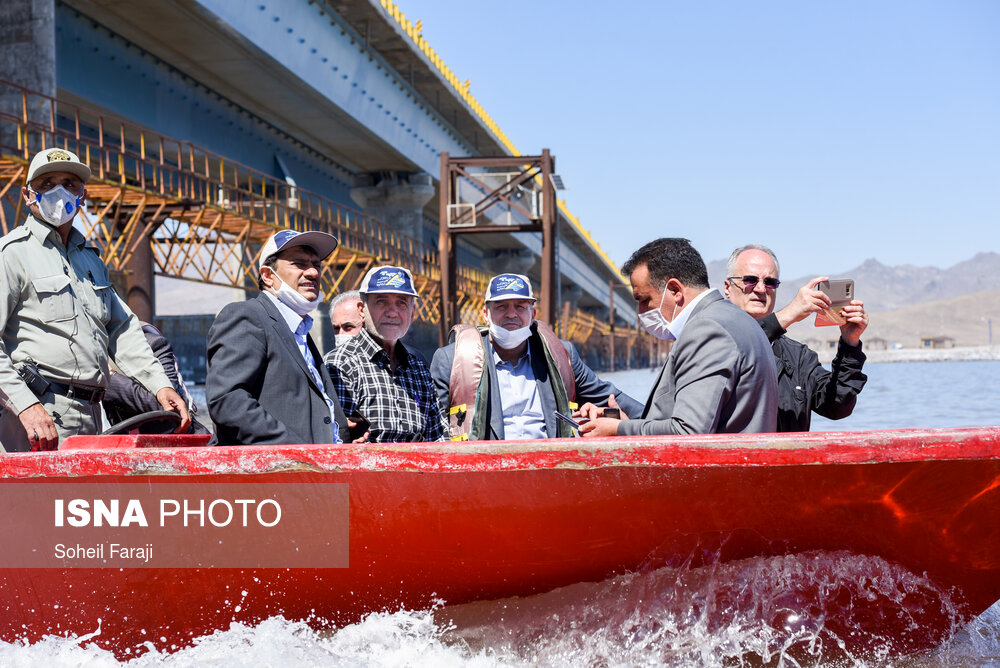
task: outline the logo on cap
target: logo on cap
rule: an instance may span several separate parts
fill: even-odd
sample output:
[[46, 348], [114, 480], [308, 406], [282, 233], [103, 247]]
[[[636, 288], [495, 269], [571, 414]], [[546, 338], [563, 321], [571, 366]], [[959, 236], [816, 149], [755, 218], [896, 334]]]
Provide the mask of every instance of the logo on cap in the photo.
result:
[[405, 268], [394, 266], [383, 266], [381, 267], [374, 267], [367, 272], [360, 288], [361, 294], [378, 293], [394, 293], [414, 296], [418, 296], [413, 286], [412, 275]]
[[528, 299], [534, 301], [531, 286], [526, 276], [517, 274], [501, 274], [491, 279], [487, 289], [485, 301], [487, 302], [506, 299]]
[[60, 150], [53, 150], [46, 156], [48, 162], [63, 161], [71, 161], [70, 155], [64, 151]]
[[407, 282], [405, 276], [401, 271], [395, 270], [384, 270], [374, 277], [373, 287], [384, 287], [399, 288], [405, 286]]
[[520, 278], [516, 276], [501, 276], [496, 279], [494, 286], [495, 292], [517, 291], [524, 290], [526, 286]]
[[277, 249], [280, 249], [288, 241], [298, 236], [298, 233], [292, 230], [285, 230], [275, 234], [273, 240]]

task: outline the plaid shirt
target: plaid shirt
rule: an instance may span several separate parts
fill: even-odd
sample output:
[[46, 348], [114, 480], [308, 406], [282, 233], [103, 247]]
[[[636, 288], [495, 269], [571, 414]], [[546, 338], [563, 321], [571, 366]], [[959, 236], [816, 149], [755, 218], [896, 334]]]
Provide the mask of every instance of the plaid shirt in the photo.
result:
[[381, 345], [365, 329], [347, 343], [334, 349], [332, 357], [327, 359], [327, 367], [345, 413], [349, 416], [358, 412], [371, 423], [370, 440], [374, 442], [419, 442], [448, 441], [448, 422], [439, 405], [429, 371], [423, 359], [409, 350], [400, 342], [396, 343], [397, 363], [395, 374], [390, 369], [390, 358]]

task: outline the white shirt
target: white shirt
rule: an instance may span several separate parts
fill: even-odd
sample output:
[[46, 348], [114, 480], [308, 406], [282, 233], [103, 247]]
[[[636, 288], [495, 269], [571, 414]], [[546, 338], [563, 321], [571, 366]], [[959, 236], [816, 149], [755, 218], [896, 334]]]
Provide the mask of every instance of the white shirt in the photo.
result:
[[540, 396], [531, 364], [530, 345], [525, 353], [514, 365], [504, 362], [493, 348], [493, 360], [496, 368], [498, 384], [503, 412], [504, 440], [545, 439], [546, 429]]

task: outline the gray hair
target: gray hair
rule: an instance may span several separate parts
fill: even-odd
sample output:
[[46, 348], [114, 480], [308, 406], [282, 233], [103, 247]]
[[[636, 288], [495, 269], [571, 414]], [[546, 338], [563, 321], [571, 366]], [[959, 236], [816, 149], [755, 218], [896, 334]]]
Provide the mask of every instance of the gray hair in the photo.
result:
[[335, 311], [338, 306], [346, 302], [355, 302], [364, 301], [361, 293], [357, 290], [349, 290], [338, 295], [330, 301], [328, 310], [331, 323], [332, 325]]
[[763, 252], [769, 255], [774, 262], [777, 274], [780, 276], [780, 265], [777, 258], [771, 249], [763, 245], [757, 244], [749, 244], [738, 248], [733, 251], [728, 259], [726, 272], [727, 278], [734, 275], [735, 266], [739, 255], [744, 252], [750, 250], [755, 250]]
[[338, 294], [330, 303], [329, 308], [331, 312], [336, 308], [345, 302], [348, 301], [356, 302], [363, 301], [361, 294], [358, 290], [351, 290]]

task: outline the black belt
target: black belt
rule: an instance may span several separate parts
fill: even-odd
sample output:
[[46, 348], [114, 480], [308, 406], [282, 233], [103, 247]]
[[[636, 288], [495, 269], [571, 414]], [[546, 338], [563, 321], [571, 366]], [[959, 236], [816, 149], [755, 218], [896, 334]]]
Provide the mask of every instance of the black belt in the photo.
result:
[[101, 388], [96, 388], [62, 383], [52, 380], [46, 379], [49, 384], [49, 388], [54, 392], [72, 399], [76, 398], [85, 401], [96, 404], [101, 402], [105, 394], [105, 390]]

